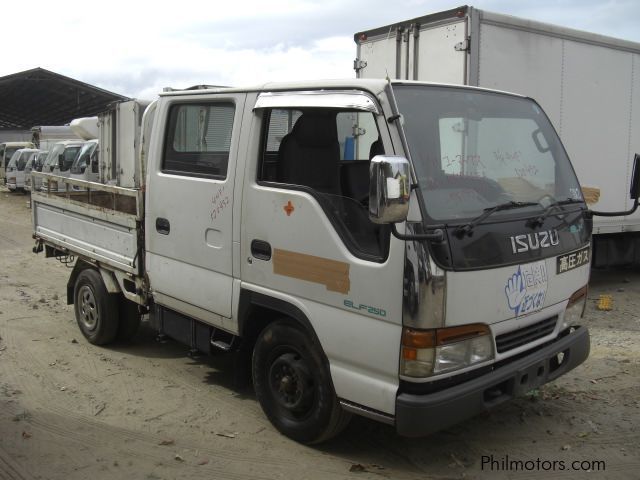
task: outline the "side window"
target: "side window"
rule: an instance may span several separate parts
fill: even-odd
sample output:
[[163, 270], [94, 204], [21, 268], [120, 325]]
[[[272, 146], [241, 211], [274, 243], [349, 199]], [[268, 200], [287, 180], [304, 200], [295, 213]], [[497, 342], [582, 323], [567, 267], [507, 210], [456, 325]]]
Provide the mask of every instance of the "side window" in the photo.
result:
[[265, 124], [263, 132], [263, 143], [258, 181], [276, 183], [283, 188], [304, 190], [315, 197], [349, 250], [355, 255], [368, 260], [382, 262], [388, 254], [389, 228], [372, 223], [368, 218], [369, 162], [371, 153], [379, 154], [383, 152], [373, 113], [314, 108], [309, 110], [287, 109], [272, 109], [264, 112]]
[[235, 106], [230, 102], [219, 103], [195, 104], [180, 104], [172, 106], [169, 112], [169, 119], [162, 164], [162, 168], [164, 172], [195, 176], [203, 176], [226, 179], [232, 134]]

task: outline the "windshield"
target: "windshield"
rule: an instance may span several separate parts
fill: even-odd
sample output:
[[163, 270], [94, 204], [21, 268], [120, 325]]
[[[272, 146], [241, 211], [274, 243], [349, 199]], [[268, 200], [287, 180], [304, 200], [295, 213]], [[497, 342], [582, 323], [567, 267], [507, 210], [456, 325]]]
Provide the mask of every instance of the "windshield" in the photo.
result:
[[24, 147], [7, 147], [5, 151], [5, 158], [8, 166], [9, 161], [12, 157], [17, 151], [18, 150]]
[[33, 169], [35, 162], [36, 157], [37, 159], [38, 152], [34, 152], [32, 153], [31, 153], [26, 164], [24, 168], [25, 173], [30, 173]]
[[33, 152], [29, 151], [23, 151], [20, 156], [16, 159], [16, 166], [18, 171], [23, 171], [25, 168], [27, 162]]
[[7, 168], [10, 169], [15, 168], [16, 164], [16, 159], [19, 158], [20, 154], [18, 153], [14, 153], [10, 159], [7, 164]]
[[[522, 203], [522, 209], [538, 210], [556, 201], [570, 200], [581, 201], [582, 197], [578, 182], [564, 150], [546, 115], [532, 100], [511, 95], [450, 87], [441, 87], [410, 85], [394, 85], [394, 93], [402, 116], [411, 157], [421, 189], [428, 216], [434, 220], [442, 221], [471, 219], [496, 206], [510, 202]], [[514, 209], [497, 209], [496, 216], [513, 213]]]
[[58, 163], [58, 159], [59, 155], [63, 153], [65, 146], [64, 144], [56, 144], [49, 153], [45, 161], [44, 165], [53, 169]]
[[92, 156], [96, 149], [98, 144], [97, 142], [88, 142], [81, 147], [80, 153], [76, 157], [71, 168], [71, 173], [75, 174], [84, 173], [86, 168], [89, 164], [91, 160]]
[[35, 167], [36, 171], [41, 172], [44, 164], [47, 158], [49, 152], [48, 151], [44, 151], [37, 154], [34, 164], [34, 169]]
[[61, 171], [68, 171], [82, 146], [80, 145], [75, 145], [69, 146], [62, 144], [56, 144], [51, 151], [47, 158], [45, 165], [49, 166], [53, 170], [58, 164], [59, 155], [63, 155], [63, 163]]

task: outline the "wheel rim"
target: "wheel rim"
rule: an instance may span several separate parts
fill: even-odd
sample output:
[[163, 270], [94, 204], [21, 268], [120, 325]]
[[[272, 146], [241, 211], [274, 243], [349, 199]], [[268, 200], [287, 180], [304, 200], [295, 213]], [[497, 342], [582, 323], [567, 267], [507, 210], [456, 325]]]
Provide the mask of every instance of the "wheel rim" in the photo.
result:
[[302, 357], [296, 353], [288, 352], [277, 357], [271, 365], [269, 372], [269, 385], [272, 396], [280, 408], [288, 412], [296, 418], [303, 416], [311, 410], [316, 391], [316, 387], [312, 376], [306, 363]]
[[92, 289], [89, 286], [85, 285], [79, 289], [78, 296], [80, 309], [79, 310], [79, 319], [84, 329], [91, 331], [95, 329], [99, 320], [98, 312], [95, 297]]

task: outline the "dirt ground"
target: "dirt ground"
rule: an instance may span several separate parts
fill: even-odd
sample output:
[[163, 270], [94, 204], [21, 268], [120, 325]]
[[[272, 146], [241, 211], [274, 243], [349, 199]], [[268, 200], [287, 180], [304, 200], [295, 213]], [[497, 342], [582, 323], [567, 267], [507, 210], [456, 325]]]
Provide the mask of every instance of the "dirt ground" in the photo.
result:
[[[251, 389], [235, 390], [230, 357], [223, 355], [194, 360], [186, 356], [187, 348], [172, 342], [160, 344], [145, 324], [133, 343], [105, 348], [89, 345], [78, 331], [71, 306], [66, 306], [66, 284], [69, 270], [55, 260], [33, 255], [28, 196], [9, 193], [1, 187], [0, 196], [0, 479], [274, 479], [349, 479], [353, 478], [428, 479], [498, 479], [557, 478], [638, 479], [640, 472], [640, 270], [597, 271], [592, 274], [586, 322], [592, 334], [592, 352], [587, 362], [559, 380], [495, 411], [429, 437], [415, 440], [398, 437], [392, 428], [356, 417], [341, 437], [321, 447], [304, 447], [277, 434], [264, 416]], [[611, 294], [613, 311], [599, 311], [595, 305], [600, 295]]]

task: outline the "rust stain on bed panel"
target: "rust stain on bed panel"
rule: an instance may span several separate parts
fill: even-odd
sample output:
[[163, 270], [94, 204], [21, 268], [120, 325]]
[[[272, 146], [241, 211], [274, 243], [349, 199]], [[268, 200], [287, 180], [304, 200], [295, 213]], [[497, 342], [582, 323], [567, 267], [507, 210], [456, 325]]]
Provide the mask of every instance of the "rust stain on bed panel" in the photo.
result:
[[348, 293], [350, 289], [350, 276], [349, 278], [350, 265], [347, 263], [310, 255], [278, 249], [274, 249], [273, 258], [273, 272], [276, 274], [325, 285], [327, 290], [344, 294]]

